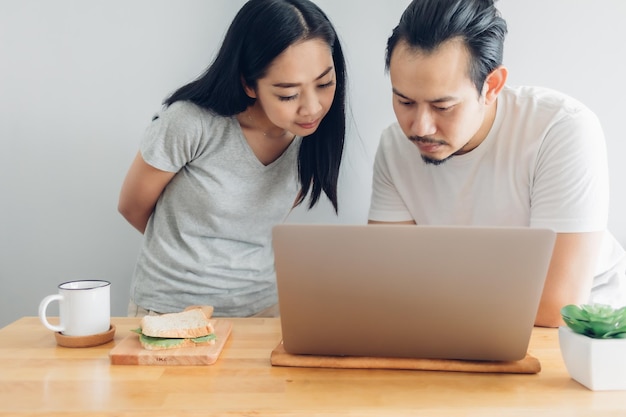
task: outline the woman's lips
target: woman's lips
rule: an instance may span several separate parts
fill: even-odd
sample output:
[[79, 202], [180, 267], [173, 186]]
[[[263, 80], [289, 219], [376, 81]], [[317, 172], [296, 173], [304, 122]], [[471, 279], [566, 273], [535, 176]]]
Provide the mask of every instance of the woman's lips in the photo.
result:
[[316, 120], [311, 122], [305, 123], [297, 123], [297, 125], [304, 129], [308, 129], [307, 130], [315, 128], [319, 123], [319, 119]]

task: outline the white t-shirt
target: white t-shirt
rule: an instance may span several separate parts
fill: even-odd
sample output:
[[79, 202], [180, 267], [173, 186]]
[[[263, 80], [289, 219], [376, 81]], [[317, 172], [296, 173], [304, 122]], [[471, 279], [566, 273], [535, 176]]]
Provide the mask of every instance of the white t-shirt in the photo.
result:
[[439, 166], [423, 162], [419, 151], [406, 137], [396, 122], [383, 131], [375, 161], [372, 198], [369, 215], [370, 220], [389, 222], [414, 220], [417, 224], [443, 225], [523, 226], [549, 228], [561, 233], [605, 231], [591, 302], [603, 302], [615, 305], [626, 305], [625, 251], [608, 231], [609, 181], [604, 134], [596, 116], [578, 101], [549, 89], [525, 87], [515, 88], [505, 87], [499, 96], [494, 124], [484, 141], [469, 153], [452, 157]]
[[250, 148], [235, 117], [217, 116], [191, 103], [178, 101], [163, 110], [147, 129], [140, 147], [141, 154], [147, 163], [161, 170], [177, 173], [163, 191], [149, 220], [131, 284], [131, 300], [142, 308], [162, 313], [180, 311], [190, 305], [214, 305], [216, 316], [249, 316], [275, 304], [277, 300], [271, 230], [275, 224], [283, 222], [291, 209], [299, 189], [297, 166], [298, 152], [302, 138], [297, 137], [278, 159], [268, 165], [263, 165]]

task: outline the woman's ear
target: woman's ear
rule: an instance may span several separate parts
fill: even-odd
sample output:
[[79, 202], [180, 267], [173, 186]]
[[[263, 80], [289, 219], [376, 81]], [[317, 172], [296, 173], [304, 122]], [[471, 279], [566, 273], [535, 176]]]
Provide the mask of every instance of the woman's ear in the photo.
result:
[[241, 82], [246, 95], [253, 99], [257, 99], [257, 95], [255, 89], [247, 85], [247, 84], [243, 78], [243, 75], [241, 78]]
[[505, 86], [508, 74], [508, 70], [503, 66], [499, 66], [490, 73], [487, 77], [484, 84], [483, 88], [483, 92], [485, 99], [485, 104], [490, 104], [494, 102], [502, 89]]

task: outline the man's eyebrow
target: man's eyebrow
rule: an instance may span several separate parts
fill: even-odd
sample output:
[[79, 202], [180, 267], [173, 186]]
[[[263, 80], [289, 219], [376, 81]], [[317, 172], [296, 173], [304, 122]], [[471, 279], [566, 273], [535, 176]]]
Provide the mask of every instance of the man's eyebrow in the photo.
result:
[[[297, 87], [301, 85], [301, 83], [277, 83], [272, 85], [273, 87], [286, 88], [290, 88]], [[328, 74], [333, 68], [333, 66], [330, 66], [320, 74], [315, 80], [316, 81], [320, 80], [322, 78]]]
[[392, 88], [392, 93], [408, 101], [413, 101], [413, 100], [404, 95], [394, 88]]
[[[431, 100], [430, 99], [429, 103], [438, 103], [454, 101], [456, 100], [456, 97], [452, 96], [446, 96]], [[408, 101], [414, 101], [414, 100], [404, 95], [394, 88], [392, 88], [392, 93]]]

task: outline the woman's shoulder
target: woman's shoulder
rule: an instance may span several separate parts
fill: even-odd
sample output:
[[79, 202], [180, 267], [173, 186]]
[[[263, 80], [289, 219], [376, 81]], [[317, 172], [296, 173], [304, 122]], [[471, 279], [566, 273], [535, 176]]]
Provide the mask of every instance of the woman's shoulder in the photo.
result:
[[181, 100], [170, 104], [161, 111], [159, 115], [173, 115], [177, 117], [202, 118], [202, 119], [209, 118], [216, 118], [221, 119], [222, 117], [214, 113], [209, 110], [198, 105], [190, 101]]
[[218, 129], [222, 129], [230, 124], [232, 118], [219, 115], [190, 101], [177, 101], [165, 107], [161, 111], [155, 115], [155, 120], [161, 119], [161, 122], [173, 128], [184, 128], [204, 131]]

